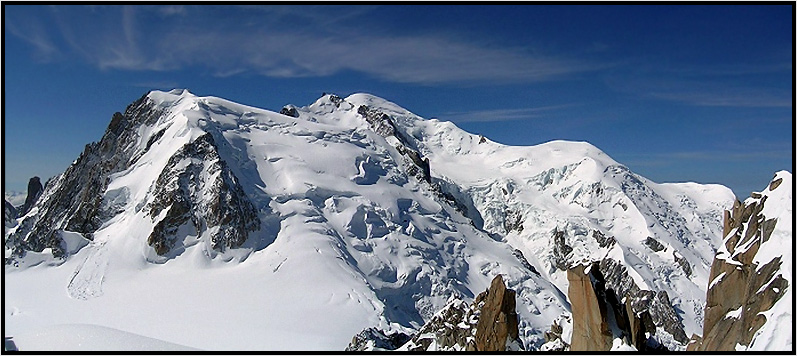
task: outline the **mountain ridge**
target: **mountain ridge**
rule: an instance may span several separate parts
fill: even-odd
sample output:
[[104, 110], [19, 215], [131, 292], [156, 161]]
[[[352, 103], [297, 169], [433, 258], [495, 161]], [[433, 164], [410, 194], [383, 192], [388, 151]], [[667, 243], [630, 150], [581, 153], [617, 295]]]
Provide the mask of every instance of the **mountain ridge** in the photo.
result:
[[[301, 295], [304, 302], [276, 314], [284, 318], [293, 313], [309, 318], [321, 328], [308, 330], [295, 321], [264, 343], [241, 340], [251, 333], [231, 337], [225, 348], [284, 348], [286, 334], [306, 341], [325, 332], [338, 338], [306, 343], [318, 347], [343, 349], [354, 334], [369, 327], [408, 333], [421, 327], [452, 297], [469, 299], [488, 287], [494, 276], [503, 275], [508, 287], [517, 291], [522, 348], [541, 349], [552, 323], [571, 333], [570, 306], [567, 297], [567, 269], [583, 262], [615, 263], [626, 268], [614, 276], [617, 285], [669, 295], [660, 302], [676, 316], [666, 325], [656, 320], [654, 339], [672, 349], [684, 349], [683, 335], [700, 332], [709, 269], [722, 228], [722, 211], [732, 205], [733, 195], [726, 187], [688, 183], [657, 184], [638, 176], [589, 143], [555, 141], [528, 147], [505, 146], [459, 129], [453, 123], [424, 119], [393, 103], [369, 94], [325, 95], [306, 107], [287, 105], [278, 113], [181, 90], [149, 92], [113, 118], [101, 142], [90, 144], [73, 165], [47, 185], [37, 204], [6, 237], [6, 257], [21, 267], [6, 267], [17, 285], [30, 266], [67, 266], [74, 271], [66, 297], [100, 304], [105, 294], [140, 290], [148, 285], [138, 276], [127, 287], [114, 278], [141, 269], [158, 276], [155, 285], [168, 286], [170, 271], [206, 270], [240, 283], [249, 295], [265, 295], [247, 277], [271, 286], [293, 284], [254, 309], [272, 313]], [[157, 328], [172, 343], [205, 347], [200, 339]], [[209, 294], [250, 306], [244, 297], [218, 292]], [[102, 182], [78, 195], [72, 191], [86, 181]], [[276, 321], [249, 321], [243, 323], [274, 330]], [[309, 296], [310, 285], [329, 288], [317, 296]], [[86, 200], [57, 203], [69, 195], [86, 196]], [[336, 332], [328, 331], [341, 318], [348, 320]], [[320, 316], [334, 304], [341, 311]]]

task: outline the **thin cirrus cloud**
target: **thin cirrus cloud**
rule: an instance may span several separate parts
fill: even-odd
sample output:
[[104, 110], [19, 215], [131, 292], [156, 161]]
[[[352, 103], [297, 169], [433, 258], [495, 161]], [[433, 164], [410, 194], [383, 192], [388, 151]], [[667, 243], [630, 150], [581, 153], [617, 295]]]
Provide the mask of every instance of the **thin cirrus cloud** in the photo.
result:
[[787, 108], [792, 106], [792, 99], [790, 90], [784, 90], [786, 82], [781, 79], [772, 79], [765, 83], [760, 81], [758, 77], [779, 78], [789, 78], [791, 75], [778, 77], [780, 73], [789, 74], [792, 68], [779, 63], [758, 66], [740, 65], [715, 68], [692, 67], [673, 70], [663, 70], [642, 66], [628, 73], [605, 78], [606, 85], [616, 91], [633, 94], [644, 98], [682, 103], [689, 106], [756, 108]]
[[792, 98], [774, 92], [768, 88], [718, 88], [714, 90], [707, 89], [700, 91], [687, 90], [675, 92], [652, 92], [647, 95], [654, 98], [675, 101], [697, 106], [732, 107], [792, 107]]
[[[204, 9], [202, 14], [194, 14], [182, 7], [152, 9], [127, 6], [96, 10], [102, 12], [101, 16], [58, 9], [48, 11], [55, 25], [52, 36], [43, 31], [33, 32], [43, 34], [34, 37], [20, 30], [10, 32], [34, 47], [36, 52], [54, 57], [57, 52], [70, 52], [101, 69], [166, 71], [183, 69], [188, 67], [205, 68], [215, 75], [226, 76], [247, 72], [273, 77], [306, 77], [327, 76], [346, 71], [360, 72], [385, 81], [428, 85], [476, 82], [501, 83], [545, 81], [565, 75], [597, 69], [596, 65], [555, 55], [533, 54], [530, 49], [497, 47], [475, 41], [464, 41], [444, 35], [427, 34], [410, 36], [370, 32], [337, 23], [327, 23], [323, 26], [305, 23], [288, 26], [276, 25], [285, 19], [245, 21], [240, 24], [208, 22], [209, 11]], [[12, 29], [28, 20], [19, 18], [10, 25]], [[291, 12], [271, 12], [272, 16], [291, 16]], [[244, 11], [249, 9], [234, 9], [230, 11]], [[38, 17], [39, 22], [49, 20]]]
[[141, 70], [168, 70], [190, 65], [208, 67], [217, 74], [250, 71], [273, 77], [300, 77], [327, 76], [346, 70], [359, 71], [387, 81], [407, 83], [432, 84], [478, 81], [497, 82], [536, 81], [547, 80], [560, 75], [589, 70], [589, 66], [571, 61], [529, 55], [506, 49], [493, 49], [433, 36], [419, 37], [381, 37], [365, 35], [340, 37], [283, 31], [265, 32], [174, 32], [161, 38], [155, 51], [142, 54], [149, 60], [124, 61], [123, 58], [140, 58], [140, 54], [130, 56], [128, 52], [143, 53], [132, 50], [95, 56], [96, 63], [102, 68]]
[[779, 148], [743, 151], [700, 150], [690, 151], [680, 151], [661, 153], [643, 153], [623, 154], [622, 157], [624, 164], [637, 167], [644, 166], [651, 166], [649, 167], [683, 164], [687, 162], [704, 164], [721, 162], [730, 163], [735, 163], [758, 162], [762, 160], [780, 160], [790, 155], [792, 151], [787, 147]]
[[547, 117], [551, 111], [554, 111], [575, 106], [578, 104], [567, 104], [565, 105], [556, 105], [540, 107], [527, 108], [505, 109], [484, 110], [461, 112], [450, 112], [442, 114], [438, 117], [441, 119], [458, 123], [473, 122], [498, 122], [522, 120], [529, 120]]
[[33, 56], [36, 60], [45, 61], [49, 61], [63, 55], [46, 30], [45, 25], [37, 19], [32, 19], [28, 21], [16, 22], [9, 21], [5, 23], [5, 30], [29, 44], [33, 50]]

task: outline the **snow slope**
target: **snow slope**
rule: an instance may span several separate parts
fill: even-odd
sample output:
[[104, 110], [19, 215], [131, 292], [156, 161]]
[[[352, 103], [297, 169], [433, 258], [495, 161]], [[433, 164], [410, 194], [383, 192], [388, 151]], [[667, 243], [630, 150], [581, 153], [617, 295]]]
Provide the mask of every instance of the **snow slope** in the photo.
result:
[[[432, 175], [470, 207], [471, 218], [485, 230], [498, 236], [522, 251], [529, 261], [561, 290], [567, 292], [566, 271], [556, 268], [554, 246], [551, 242], [554, 231], [563, 231], [566, 243], [574, 250], [565, 258], [564, 265], [612, 257], [625, 266], [640, 288], [668, 292], [688, 334], [701, 331], [708, 273], [717, 246], [721, 240], [722, 212], [732, 206], [735, 196], [725, 186], [690, 183], [657, 184], [631, 172], [595, 147], [585, 142], [554, 141], [531, 147], [505, 146], [466, 132], [449, 122], [422, 119], [396, 105], [366, 94], [355, 94], [345, 100], [354, 104], [381, 107], [392, 115], [424, 156], [429, 157]], [[604, 248], [591, 236], [596, 231], [617, 241], [612, 247]], [[663, 251], [653, 251], [643, 242], [650, 236], [666, 247]], [[522, 228], [507, 229], [507, 217], [516, 216]], [[689, 263], [688, 274], [677, 260], [682, 259]]]
[[[752, 261], [759, 266], [763, 266], [774, 259], [779, 257], [781, 261], [779, 272], [782, 278], [790, 283], [782, 295], [769, 310], [761, 313], [766, 317], [766, 323], [756, 332], [751, 343], [747, 349], [753, 351], [774, 351], [793, 350], [794, 346], [792, 337], [794, 328], [793, 304], [794, 300], [793, 289], [793, 256], [792, 252], [794, 244], [793, 235], [793, 180], [791, 172], [780, 171], [775, 174], [773, 181], [781, 180], [779, 188], [773, 190], [769, 187], [758, 194], [767, 198], [761, 213], [769, 219], [777, 219], [777, 223], [768, 240], [762, 243]], [[746, 200], [745, 205], [756, 199], [751, 197]]]
[[[522, 341], [526, 349], [541, 347], [544, 332], [569, 314], [565, 271], [555, 266], [612, 258], [623, 264], [640, 287], [668, 292], [687, 333], [700, 331], [709, 266], [720, 239], [722, 211], [733, 203], [732, 191], [722, 186], [689, 183], [656, 184], [634, 174], [588, 143], [556, 141], [530, 147], [505, 146], [463, 131], [450, 122], [426, 120], [386, 100], [366, 94], [355, 94], [343, 99], [330, 94], [305, 107], [294, 107], [297, 118], [212, 97], [198, 97], [185, 90], [149, 93], [145, 99], [162, 115], [135, 128], [137, 140], [129, 149], [135, 164], [110, 176], [102, 200], [113, 214], [94, 232], [92, 242], [69, 230], [62, 233], [69, 257], [54, 259], [48, 250], [27, 253], [15, 266], [6, 266], [4, 315], [8, 335], [31, 335], [61, 324], [95, 325], [202, 350], [342, 350], [356, 333], [368, 327], [412, 332], [438, 311], [451, 296], [472, 300], [499, 273], [517, 293]], [[203, 180], [216, 174], [207, 163], [169, 159], [207, 133], [213, 137], [218, 153], [256, 209], [260, 225], [239, 248], [219, 250], [212, 246], [213, 225], [196, 230], [185, 224], [176, 231], [177, 243], [168, 255], [159, 255], [146, 240], [162, 216], [151, 218], [147, 209], [158, 198], [152, 187], [163, 172], [197, 163]], [[376, 128], [359, 112], [362, 105], [388, 115], [393, 122]], [[431, 176], [428, 182], [411, 172], [418, 169], [408, 152], [417, 152], [429, 162]], [[558, 257], [552, 238], [559, 231], [572, 252]], [[658, 253], [644, 243], [650, 236], [666, 248]], [[594, 231], [617, 241], [601, 248]], [[18, 339], [19, 350], [34, 350], [38, 346]], [[40, 202], [57, 189], [48, 185]], [[689, 273], [676, 260], [687, 261]], [[65, 183], [56, 176], [54, 186]], [[526, 257], [517, 258], [516, 248]]]
[[60, 351], [66, 349], [78, 351], [145, 351], [152, 350], [194, 352], [201, 350], [191, 348], [110, 328], [94, 325], [74, 324], [70, 325], [56, 325], [48, 327], [40, 331], [17, 335], [13, 337], [14, 344], [35, 345], [38, 350], [47, 351]]

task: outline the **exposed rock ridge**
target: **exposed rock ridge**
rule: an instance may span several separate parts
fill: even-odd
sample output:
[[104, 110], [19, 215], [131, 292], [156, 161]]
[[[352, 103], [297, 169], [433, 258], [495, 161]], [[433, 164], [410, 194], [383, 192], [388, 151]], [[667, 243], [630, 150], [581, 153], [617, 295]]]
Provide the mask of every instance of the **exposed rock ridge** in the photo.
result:
[[362, 104], [358, 109], [358, 114], [362, 115], [377, 134], [383, 137], [394, 137], [401, 143], [395, 147], [407, 160], [408, 174], [426, 182], [431, 184], [431, 176], [429, 162], [428, 158], [423, 158], [422, 155], [409, 144], [409, 140], [398, 130], [390, 115]]
[[511, 289], [506, 288], [501, 275], [497, 275], [492, 281], [489, 289], [485, 292], [480, 293], [473, 302], [480, 306], [480, 315], [476, 326], [475, 341], [477, 351], [505, 351], [507, 348], [507, 343], [518, 339], [518, 328], [519, 322], [518, 317], [515, 311], [515, 291]]
[[[46, 248], [51, 248], [54, 257], [66, 257], [60, 231], [65, 230], [81, 233], [86, 239], [93, 240], [92, 233], [109, 217], [101, 209], [104, 193], [111, 174], [125, 170], [135, 162], [134, 147], [139, 139], [139, 133], [132, 128], [145, 124], [153, 124], [163, 113], [144, 95], [126, 108], [124, 114], [118, 112], [113, 115], [109, 125], [100, 141], [88, 144], [78, 158], [60, 175], [54, 178], [47, 184], [38, 201], [39, 212], [24, 219], [14, 233], [11, 234], [6, 242], [15, 256], [23, 256], [27, 250], [40, 252]], [[12, 258], [6, 261], [11, 262]]]
[[[501, 275], [497, 275], [492, 281], [489, 288], [475, 297], [471, 304], [452, 296], [445, 307], [438, 312], [415, 333], [399, 350], [410, 351], [497, 351], [522, 350], [522, 344], [519, 339], [519, 320], [515, 310], [515, 291], [506, 287]], [[376, 345], [391, 335], [382, 331], [375, 332], [369, 328], [354, 337], [347, 350], [370, 350], [369, 345]]]
[[249, 232], [260, 229], [260, 221], [257, 216], [257, 210], [247, 197], [235, 176], [224, 161], [220, 159], [214, 139], [210, 133], [206, 133], [184, 146], [172, 156], [156, 181], [152, 195], [154, 199], [148, 206], [150, 217], [154, 220], [167, 208], [167, 214], [157, 222], [147, 241], [159, 255], [166, 255], [175, 245], [177, 237], [175, 233], [180, 226], [190, 222], [197, 236], [201, 235], [206, 229], [210, 229], [212, 249], [222, 252], [226, 249], [239, 247], [246, 241]]
[[[790, 281], [786, 280], [781, 272], [782, 256], [777, 256], [767, 261], [757, 261], [756, 258], [762, 245], [769, 240], [779, 221], [762, 213], [770, 193], [778, 189], [787, 190], [792, 188], [787, 185], [781, 185], [782, 179], [774, 179], [762, 193], [754, 193], [743, 203], [737, 200], [731, 211], [726, 211], [723, 230], [724, 240], [711, 266], [705, 313], [705, 320], [702, 337], [694, 335], [687, 350], [708, 351], [733, 351], [750, 346], [757, 331], [768, 321], [764, 313], [786, 294], [787, 288], [791, 288]], [[788, 246], [778, 246], [784, 253], [788, 253]], [[791, 332], [785, 329], [778, 332]]]
[[[452, 183], [433, 178], [431, 174], [431, 169], [429, 159], [424, 157], [417, 149], [413, 148], [415, 146], [398, 127], [391, 116], [379, 110], [365, 105], [358, 106], [357, 112], [366, 119], [372, 130], [383, 137], [394, 137], [399, 143], [393, 147], [404, 157], [403, 166], [409, 176], [413, 176], [420, 181], [428, 183], [432, 193], [438, 198], [446, 202], [465, 216], [471, 216], [466, 202], [459, 201], [455, 195], [450, 193], [449, 190], [457, 190], [457, 187], [452, 187]], [[520, 215], [516, 219], [516, 224], [520, 225]], [[480, 221], [480, 216], [475, 218]]]
[[641, 351], [653, 351], [665, 349], [655, 338], [649, 337], [656, 333], [657, 325], [651, 315], [661, 312], [657, 307], [663, 305], [668, 305], [669, 301], [659, 301], [659, 305], [652, 301], [662, 298], [650, 291], [639, 291], [641, 298], [618, 292], [601, 271], [601, 263], [596, 262], [589, 265], [579, 265], [569, 269], [567, 273], [569, 285], [568, 294], [570, 299], [573, 318], [573, 332], [570, 345], [570, 351], [610, 351], [618, 338], [623, 344], [630, 345]]
[[621, 265], [618, 261], [610, 258], [604, 258], [598, 265], [598, 269], [603, 277], [607, 288], [612, 289], [620, 299], [626, 299], [631, 309], [646, 325], [646, 330], [655, 336], [658, 326], [673, 336], [675, 340], [684, 345], [688, 342], [688, 337], [684, 331], [680, 318], [670, 302], [669, 296], [666, 291], [654, 291], [641, 289], [628, 274], [626, 266]]
[[[93, 234], [106, 221], [122, 211], [127, 197], [125, 188], [111, 192], [107, 191], [112, 175], [130, 168], [164, 135], [166, 127], [142, 137], [169, 113], [169, 108], [157, 104], [147, 94], [125, 108], [125, 113], [114, 113], [101, 140], [87, 145], [79, 157], [66, 171], [49, 182], [36, 205], [38, 212], [27, 217], [11, 232], [5, 244], [12, 250], [12, 256], [6, 263], [13, 263], [13, 256], [24, 256], [26, 250], [40, 252], [49, 247], [54, 257], [65, 258], [67, 252], [61, 233], [65, 231], [78, 232], [87, 240], [93, 240]], [[155, 225], [146, 242], [160, 255], [166, 255], [176, 243], [178, 228], [190, 222], [197, 235], [209, 231], [212, 248], [217, 251], [242, 246], [250, 231], [256, 231], [260, 226], [257, 210], [245, 194], [236, 177], [219, 155], [215, 141], [210, 133], [205, 133], [181, 148], [169, 160], [149, 194], [152, 199], [147, 208]], [[166, 209], [165, 215], [158, 215]]]
[[387, 351], [396, 350], [410, 340], [410, 336], [401, 332], [386, 332], [378, 328], [367, 328], [362, 331], [353, 337], [351, 342], [344, 351]]

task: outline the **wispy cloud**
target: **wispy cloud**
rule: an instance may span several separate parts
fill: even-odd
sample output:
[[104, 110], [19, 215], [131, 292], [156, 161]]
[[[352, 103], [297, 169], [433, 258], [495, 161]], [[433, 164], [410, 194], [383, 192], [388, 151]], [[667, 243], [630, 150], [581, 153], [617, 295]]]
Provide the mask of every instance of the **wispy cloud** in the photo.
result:
[[678, 151], [659, 153], [644, 153], [624, 154], [617, 157], [627, 164], [637, 166], [663, 166], [675, 164], [681, 164], [685, 162], [711, 162], [738, 163], [774, 159], [782, 159], [792, 157], [793, 153], [790, 148], [783, 148], [779, 149], [772, 149], [741, 151], [727, 150], [729, 151], [711, 150]]
[[779, 60], [763, 61], [754, 64], [746, 63], [720, 63], [711, 65], [683, 64], [676, 65], [637, 61], [618, 71], [604, 77], [606, 85], [616, 91], [648, 99], [653, 99], [680, 103], [685, 105], [709, 107], [784, 108], [792, 106], [792, 95], [788, 79], [793, 77], [791, 63], [783, 63], [780, 55]]
[[460, 112], [449, 112], [439, 115], [440, 119], [446, 120], [459, 123], [466, 122], [496, 122], [537, 119], [545, 117], [552, 111], [570, 107], [577, 106], [577, 104], [569, 104], [565, 105], [560, 105], [529, 108], [503, 109]]
[[31, 19], [28, 21], [20, 22], [4, 21], [5, 29], [15, 36], [30, 44], [33, 50], [33, 57], [42, 61], [51, 61], [61, 56], [61, 52], [47, 32], [43, 23], [38, 19]]
[[692, 105], [699, 106], [732, 107], [792, 107], [792, 98], [786, 95], [782, 92], [776, 92], [769, 88], [740, 87], [734, 88], [723, 88], [719, 87], [712, 90], [707, 88], [701, 90], [687, 89], [680, 91], [653, 91], [646, 94], [648, 96], [654, 98], [680, 102]]
[[185, 15], [187, 11], [185, 6], [181, 5], [162, 5], [157, 7], [156, 5], [155, 10], [161, 14], [161, 15], [166, 17], [178, 15]]
[[[86, 9], [59, 8], [49, 12], [57, 26], [57, 34], [71, 51], [101, 69], [162, 71], [180, 69], [192, 66], [205, 68], [222, 77], [247, 72], [274, 77], [303, 77], [326, 76], [346, 71], [358, 71], [386, 81], [433, 85], [447, 83], [487, 82], [494, 83], [529, 82], [543, 81], [575, 73], [593, 70], [598, 66], [583, 61], [552, 54], [540, 54], [533, 49], [500, 47], [473, 40], [468, 41], [441, 34], [400, 35], [366, 30], [350, 25], [370, 11], [370, 7], [341, 8], [331, 7], [242, 7], [224, 8], [225, 15], [217, 15], [212, 7], [154, 7], [111, 6], [91, 9], [102, 13], [87, 14]], [[39, 38], [27, 39], [22, 31], [11, 32], [45, 51], [50, 43]], [[179, 21], [164, 18], [180, 14]], [[236, 22], [224, 18], [237, 18]]]

